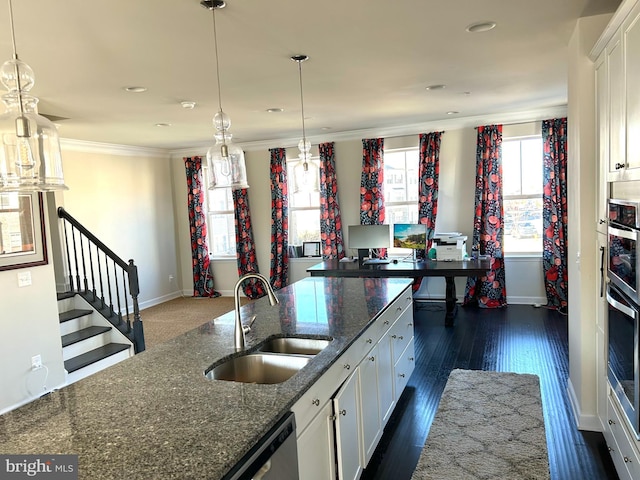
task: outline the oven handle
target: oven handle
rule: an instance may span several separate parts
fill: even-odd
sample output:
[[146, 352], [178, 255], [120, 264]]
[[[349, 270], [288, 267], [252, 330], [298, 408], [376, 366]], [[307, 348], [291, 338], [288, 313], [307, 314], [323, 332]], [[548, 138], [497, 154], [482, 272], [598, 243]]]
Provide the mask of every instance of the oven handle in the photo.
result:
[[634, 230], [625, 230], [618, 228], [609, 225], [608, 229], [608, 233], [617, 236], [627, 239], [638, 241], [638, 231]]
[[614, 299], [609, 293], [608, 290], [606, 295], [608, 303], [618, 310], [622, 312], [631, 318], [635, 318], [636, 313], [633, 309], [626, 305]]

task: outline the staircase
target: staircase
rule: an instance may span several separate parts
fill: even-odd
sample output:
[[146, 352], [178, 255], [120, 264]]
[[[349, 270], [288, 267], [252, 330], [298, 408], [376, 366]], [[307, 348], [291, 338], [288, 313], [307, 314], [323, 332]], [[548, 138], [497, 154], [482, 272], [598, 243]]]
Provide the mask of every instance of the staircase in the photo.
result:
[[137, 269], [132, 260], [127, 263], [108, 248], [60, 206], [58, 216], [63, 219], [62, 226], [64, 235], [67, 287], [67, 292], [58, 293], [58, 307], [64, 366], [67, 373], [67, 384], [77, 381], [145, 350], [144, 336], [137, 300], [139, 291]]
[[71, 292], [58, 295], [58, 306], [64, 365], [67, 374], [65, 383], [70, 384], [117, 363], [134, 355], [133, 343], [108, 321], [97, 312], [79, 295]]

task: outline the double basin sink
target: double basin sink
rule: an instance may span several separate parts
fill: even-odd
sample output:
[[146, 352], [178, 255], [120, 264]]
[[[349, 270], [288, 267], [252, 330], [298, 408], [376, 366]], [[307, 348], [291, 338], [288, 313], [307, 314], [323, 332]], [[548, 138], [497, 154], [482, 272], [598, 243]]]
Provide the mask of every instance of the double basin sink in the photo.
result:
[[205, 376], [212, 380], [222, 380], [246, 383], [275, 384], [284, 382], [305, 366], [313, 357], [329, 345], [331, 340], [312, 338], [288, 337], [276, 337], [265, 340], [255, 351], [231, 358], [213, 366], [205, 372]]

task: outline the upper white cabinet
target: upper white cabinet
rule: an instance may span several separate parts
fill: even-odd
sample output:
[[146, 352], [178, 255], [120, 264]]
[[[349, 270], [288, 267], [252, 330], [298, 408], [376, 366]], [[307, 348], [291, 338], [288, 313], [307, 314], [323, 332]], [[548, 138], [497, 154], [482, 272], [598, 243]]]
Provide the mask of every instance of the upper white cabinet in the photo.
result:
[[623, 48], [620, 31], [611, 40], [607, 46], [606, 52], [609, 71], [608, 79], [609, 95], [609, 175], [618, 175], [624, 169], [626, 152], [625, 139], [626, 132], [625, 127], [625, 105], [624, 88], [625, 84], [624, 73], [624, 63]]
[[640, 4], [637, 4], [633, 9], [623, 24], [622, 32], [623, 36], [624, 55], [625, 99], [626, 125], [626, 161], [624, 170], [625, 174], [636, 174], [640, 168], [640, 54]]
[[602, 233], [606, 233], [607, 223], [607, 213], [608, 181], [607, 183], [609, 160], [609, 99], [608, 76], [608, 57], [605, 51], [598, 58], [595, 63], [595, 76], [596, 96], [595, 100], [596, 116], [596, 133], [597, 155], [596, 188], [596, 229]]

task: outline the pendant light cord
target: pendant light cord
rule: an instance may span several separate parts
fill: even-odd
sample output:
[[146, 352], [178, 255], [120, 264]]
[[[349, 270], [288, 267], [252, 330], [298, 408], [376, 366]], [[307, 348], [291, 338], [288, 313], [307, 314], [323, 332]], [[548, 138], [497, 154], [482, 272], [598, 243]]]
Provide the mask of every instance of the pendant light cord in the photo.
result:
[[[303, 138], [303, 143], [306, 149], [306, 135], [305, 126], [304, 105], [303, 94], [302, 71], [302, 60], [298, 60], [299, 74], [300, 95], [301, 103], [302, 128]], [[307, 163], [307, 159], [305, 155], [305, 164]]]
[[20, 115], [19, 117], [22, 129], [26, 129], [26, 131], [21, 133], [17, 132], [19, 136], [26, 135], [24, 136], [29, 136], [28, 129], [28, 124], [24, 118], [24, 108], [22, 100], [22, 88], [18, 63], [17, 60], [19, 60], [17, 52], [15, 34], [12, 0], [8, 0], [10, 19], [10, 28], [12, 40], [13, 54], [13, 59], [16, 61], [14, 65], [15, 74]]
[[223, 145], [226, 141], [226, 136], [224, 122], [224, 113], [222, 108], [221, 95], [221, 90], [220, 73], [218, 53], [217, 34], [215, 14], [216, 7], [213, 1], [211, 11], [212, 9], [212, 20], [213, 28], [215, 60], [216, 70], [217, 87], [219, 108], [220, 118], [222, 129]]

